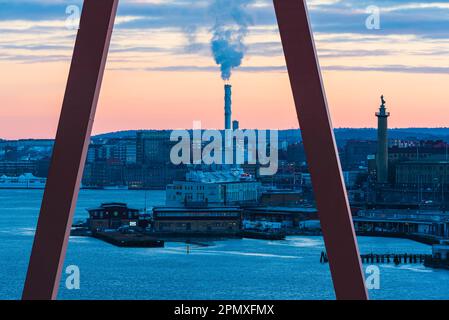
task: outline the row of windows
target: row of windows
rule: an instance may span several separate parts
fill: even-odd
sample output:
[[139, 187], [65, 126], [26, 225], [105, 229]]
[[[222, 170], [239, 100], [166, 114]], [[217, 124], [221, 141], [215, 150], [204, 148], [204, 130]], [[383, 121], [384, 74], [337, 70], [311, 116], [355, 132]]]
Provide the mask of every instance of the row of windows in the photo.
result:
[[247, 190], [249, 191], [237, 192], [228, 192], [227, 194], [228, 200], [242, 200], [255, 199], [257, 194], [255, 191], [253, 191]]
[[[231, 230], [239, 225], [235, 222], [231, 222], [231, 223], [227, 222], [219, 223], [207, 223], [201, 222], [201, 224], [193, 224], [194, 228], [198, 230], [198, 227], [202, 227], [202, 228], [206, 227], [209, 231], [213, 228], [227, 228]], [[192, 223], [158, 223], [159, 229], [179, 229], [181, 228], [187, 230], [191, 230], [192, 226]]]
[[[107, 212], [108, 213], [101, 211], [93, 211], [90, 213], [92, 213], [94, 217], [101, 217], [99, 218], [107, 217], [111, 215], [111, 213]], [[133, 218], [133, 217], [138, 215], [139, 214], [132, 211], [127, 211], [129, 212], [123, 212], [123, 214], [128, 216], [128, 218]], [[114, 217], [118, 217], [119, 216], [119, 212], [117, 211], [112, 212], [112, 214]]]
[[439, 175], [427, 174], [416, 175], [412, 174], [397, 174], [397, 179], [398, 181], [402, 181], [406, 180], [407, 181], [428, 182], [437, 182], [442, 180], [445, 182], [449, 180], [449, 176], [447, 175], [443, 176]]
[[155, 217], [240, 217], [240, 213], [220, 213], [208, 212], [204, 213], [198, 212], [200, 213], [195, 213], [191, 212], [193, 213], [157, 213], [156, 212]]
[[[158, 224], [160, 227], [177, 226], [182, 226], [184, 227], [188, 225], [191, 225], [191, 223], [181, 223], [177, 222], [173, 223], [162, 222]], [[225, 222], [219, 223], [213, 222], [215, 223], [207, 223], [208, 226], [213, 226], [218, 227], [223, 226], [227, 226], [231, 225], [235, 226], [238, 224], [235, 222]]]
[[433, 165], [427, 165], [421, 166], [412, 166], [400, 167], [399, 166], [398, 171], [413, 172], [418, 172], [436, 171], [440, 170], [441, 171], [449, 169], [449, 166], [445, 165], [441, 165], [437, 166]]

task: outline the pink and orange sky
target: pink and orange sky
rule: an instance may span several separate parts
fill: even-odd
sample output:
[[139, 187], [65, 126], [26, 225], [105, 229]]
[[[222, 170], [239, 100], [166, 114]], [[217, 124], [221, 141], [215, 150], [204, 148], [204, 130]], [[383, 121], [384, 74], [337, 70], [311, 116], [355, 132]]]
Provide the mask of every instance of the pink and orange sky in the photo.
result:
[[[439, 18], [436, 12], [449, 13], [449, 5], [439, 2], [427, 7], [406, 6], [403, 1], [379, 1], [382, 22], [380, 30], [367, 30], [365, 26], [366, 11], [364, 1], [347, 1], [344, 6], [339, 0], [310, 1], [311, 15], [331, 114], [335, 127], [373, 127], [377, 124], [374, 114], [380, 103], [379, 95], [384, 94], [391, 116], [390, 127], [426, 127], [449, 126], [448, 104], [449, 100], [449, 35], [439, 34], [427, 17]], [[204, 127], [222, 128], [223, 124], [223, 82], [209, 49], [210, 27], [207, 17], [207, 1], [185, 1], [122, 1], [112, 41], [94, 127], [94, 134], [129, 129], [191, 128], [194, 120], [201, 120]], [[0, 1], [0, 6], [10, 7], [9, 13], [0, 13], [0, 139], [29, 138], [50, 138], [54, 136], [67, 78], [76, 30], [65, 29], [65, 9], [69, 2], [23, 1]], [[273, 12], [269, 2], [264, 1], [248, 1], [248, 11], [254, 13], [253, 22], [245, 39], [247, 50], [241, 67], [234, 69], [231, 80], [233, 87], [233, 118], [239, 120], [242, 128], [296, 128], [298, 125]], [[182, 16], [186, 5], [189, 11], [206, 18], [201, 24], [192, 18], [183, 21], [167, 16], [171, 11]], [[412, 25], [411, 18], [416, 14], [419, 9], [420, 17], [431, 25]], [[47, 15], [38, 10], [45, 3]], [[28, 15], [26, 10], [34, 10], [40, 14]], [[185, 22], [186, 27], [176, 25]]]

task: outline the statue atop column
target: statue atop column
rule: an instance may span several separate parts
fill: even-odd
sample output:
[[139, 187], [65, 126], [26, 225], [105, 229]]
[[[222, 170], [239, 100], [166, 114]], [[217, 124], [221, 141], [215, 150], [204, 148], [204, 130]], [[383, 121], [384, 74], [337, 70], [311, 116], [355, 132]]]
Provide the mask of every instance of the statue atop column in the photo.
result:
[[377, 181], [380, 183], [388, 183], [388, 138], [387, 134], [388, 126], [388, 122], [387, 120], [390, 114], [386, 109], [384, 95], [381, 95], [381, 105], [378, 112], [375, 114], [378, 119], [378, 142], [376, 158], [377, 164]]

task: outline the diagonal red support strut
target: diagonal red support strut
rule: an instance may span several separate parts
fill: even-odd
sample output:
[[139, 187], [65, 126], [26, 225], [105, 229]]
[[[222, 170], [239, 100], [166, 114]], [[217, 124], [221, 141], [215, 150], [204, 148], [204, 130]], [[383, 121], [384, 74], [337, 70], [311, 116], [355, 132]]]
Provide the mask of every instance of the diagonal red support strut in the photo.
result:
[[53, 152], [51, 164], [43, 199], [23, 293], [22, 299], [56, 299], [75, 207], [95, 113], [117, 8], [118, 0], [85, 0], [74, 50], [65, 94], [59, 121]]
[[296, 109], [312, 181], [324, 239], [328, 255], [334, 287], [337, 299], [369, 299], [364, 283], [364, 278], [349, 205], [345, 187], [342, 177], [341, 168], [323, 85], [305, 0], [274, 0], [274, 5]]

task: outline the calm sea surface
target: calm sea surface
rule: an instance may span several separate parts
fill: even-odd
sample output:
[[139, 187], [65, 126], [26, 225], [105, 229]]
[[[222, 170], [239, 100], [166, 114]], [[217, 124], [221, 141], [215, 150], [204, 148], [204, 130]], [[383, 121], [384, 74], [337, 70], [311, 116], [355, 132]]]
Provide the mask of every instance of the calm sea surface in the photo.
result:
[[[190, 254], [186, 254], [186, 245], [182, 243], [166, 243], [166, 248], [119, 248], [91, 238], [71, 237], [65, 264], [79, 266], [81, 277], [81, 286], [79, 290], [68, 290], [65, 286], [65, 273], [62, 278], [59, 299], [334, 299], [334, 294], [328, 265], [319, 264], [320, 253], [324, 248], [322, 237], [303, 237], [295, 236], [283, 241], [267, 241], [250, 239], [218, 241], [207, 247], [191, 246]], [[21, 294], [43, 190], [0, 190], [0, 299], [19, 299]], [[374, 299], [449, 299], [449, 271], [428, 269], [419, 264], [399, 266], [380, 264], [380, 290], [370, 290], [370, 297]], [[143, 208], [145, 204], [145, 191], [114, 191], [82, 190], [79, 197], [75, 220], [87, 217], [86, 209], [108, 201], [123, 201], [136, 208]], [[358, 237], [361, 253], [395, 253], [430, 253], [431, 247], [408, 240], [364, 237]], [[164, 205], [165, 191], [148, 191], [147, 196], [147, 206]]]

